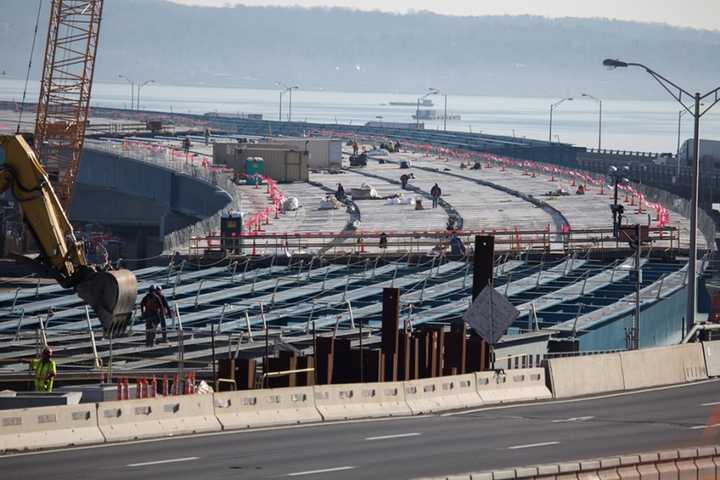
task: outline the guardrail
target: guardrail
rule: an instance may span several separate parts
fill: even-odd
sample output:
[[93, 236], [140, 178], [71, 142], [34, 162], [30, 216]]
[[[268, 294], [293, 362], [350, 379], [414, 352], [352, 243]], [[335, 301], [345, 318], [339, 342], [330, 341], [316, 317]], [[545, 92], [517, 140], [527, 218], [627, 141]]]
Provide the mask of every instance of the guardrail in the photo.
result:
[[[615, 249], [619, 242], [613, 237], [611, 229], [593, 229], [554, 231], [548, 227], [544, 230], [525, 230], [506, 228], [483, 230], [444, 230], [403, 232], [393, 231], [361, 231], [277, 233], [266, 233], [262, 230], [245, 233], [234, 237], [223, 237], [215, 232], [205, 235], [192, 237], [188, 254], [196, 258], [208, 254], [225, 253], [224, 245], [236, 245], [233, 249], [239, 253], [254, 255], [276, 254], [295, 251], [306, 252], [325, 249], [335, 253], [349, 250], [354, 253], [394, 253], [425, 252], [435, 249], [439, 253], [448, 249], [451, 236], [456, 234], [467, 248], [472, 247], [475, 235], [494, 235], [496, 250], [519, 252], [538, 251], [565, 253], [580, 249]], [[666, 247], [671, 250], [680, 246], [679, 231], [675, 226], [649, 227], [649, 238], [651, 242], [666, 242]], [[262, 226], [265, 220], [252, 224]], [[381, 238], [385, 238], [384, 246], [380, 242]], [[269, 215], [261, 218], [269, 220]]]

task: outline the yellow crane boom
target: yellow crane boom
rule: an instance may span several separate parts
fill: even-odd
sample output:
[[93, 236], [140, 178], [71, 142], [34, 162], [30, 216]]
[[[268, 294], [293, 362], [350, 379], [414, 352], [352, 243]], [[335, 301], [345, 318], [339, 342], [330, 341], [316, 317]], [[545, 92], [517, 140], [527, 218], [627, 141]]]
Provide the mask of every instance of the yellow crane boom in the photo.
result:
[[21, 135], [9, 136], [0, 136], [0, 193], [9, 190], [18, 202], [25, 222], [38, 244], [41, 254], [36, 262], [45, 271], [49, 271], [63, 287], [72, 289], [95, 310], [106, 332], [117, 336], [126, 330], [137, 296], [137, 280], [132, 272], [125, 270], [110, 271], [109, 266], [90, 265], [87, 261], [82, 243], [77, 240], [73, 229], [44, 169], [32, 149]]

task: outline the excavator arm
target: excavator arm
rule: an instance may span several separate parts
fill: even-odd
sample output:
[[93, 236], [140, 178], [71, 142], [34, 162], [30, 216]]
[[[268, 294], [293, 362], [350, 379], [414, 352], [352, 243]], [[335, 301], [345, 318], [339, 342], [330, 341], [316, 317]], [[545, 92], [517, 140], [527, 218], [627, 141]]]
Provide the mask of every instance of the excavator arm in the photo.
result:
[[100, 320], [106, 333], [120, 336], [126, 330], [137, 296], [137, 281], [132, 272], [125, 270], [110, 271], [108, 267], [91, 265], [87, 261], [82, 243], [77, 241], [73, 228], [54, 191], [46, 173], [32, 149], [21, 135], [9, 136], [0, 136], [0, 193], [9, 190], [18, 202], [25, 222], [38, 244], [41, 254], [36, 261], [43, 270], [51, 272], [61, 286], [74, 289], [77, 294], [94, 309]]

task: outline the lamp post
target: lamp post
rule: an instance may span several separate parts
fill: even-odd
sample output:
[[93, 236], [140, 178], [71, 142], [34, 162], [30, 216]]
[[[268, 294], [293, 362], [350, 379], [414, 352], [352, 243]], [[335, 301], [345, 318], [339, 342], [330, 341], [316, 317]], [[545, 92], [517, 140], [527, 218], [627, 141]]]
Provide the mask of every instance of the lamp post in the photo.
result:
[[601, 149], [602, 139], [602, 111], [603, 113], [602, 104], [602, 100], [591, 95], [583, 92], [582, 97], [590, 98], [595, 101], [599, 104], [599, 111], [598, 134], [598, 151], [602, 150]]
[[124, 79], [130, 84], [131, 90], [131, 95], [130, 110], [133, 110], [135, 102], [134, 98], [135, 86], [135, 82], [127, 77], [127, 76], [121, 74], [117, 76], [119, 77], [118, 78]]
[[275, 85], [280, 87], [282, 88], [279, 92], [279, 115], [278, 120], [282, 122], [282, 101], [284, 93], [286, 92], [288, 87], [282, 82], [277, 81], [276, 80]]
[[448, 115], [447, 108], [447, 103], [448, 95], [446, 92], [442, 92], [438, 89], [434, 88], [430, 88], [430, 90], [435, 92], [435, 93], [443, 96], [444, 98], [444, 114], [443, 118], [444, 120], [443, 130], [447, 132], [447, 119]]
[[573, 99], [572, 97], [568, 97], [560, 100], [550, 105], [550, 109], [549, 130], [549, 141], [551, 144], [552, 140], [552, 134], [553, 116], [553, 112], [558, 106], [566, 101], [572, 101]]
[[148, 80], [142, 83], [143, 84], [138, 83], [137, 92], [137, 110], [140, 110], [141, 102], [140, 104], [141, 93], [141, 89], [146, 86], [156, 82], [153, 80]]
[[292, 94], [293, 90], [295, 90], [299, 89], [299, 86], [291, 86], [293, 87], [288, 87], [287, 90], [289, 93], [289, 99], [288, 118], [288, 122], [291, 122], [292, 108]]
[[[643, 64], [626, 62], [615, 59], [605, 59], [603, 63], [606, 67], [615, 68], [638, 67], [643, 69], [655, 79], [672, 97], [682, 105], [683, 109], [693, 116], [694, 122], [694, 136], [691, 191], [690, 231], [689, 233], [690, 239], [687, 292], [686, 318], [685, 319], [688, 333], [695, 323], [697, 278], [696, 264], [697, 254], [697, 229], [699, 194], [699, 123], [701, 117], [720, 101], [720, 87], [703, 94], [698, 93], [692, 94]], [[707, 98], [710, 105], [701, 110], [701, 102]]]
[[416, 119], [416, 129], [419, 129], [420, 115], [420, 102], [430, 96], [438, 93], [437, 89], [429, 88], [429, 92], [417, 98]]

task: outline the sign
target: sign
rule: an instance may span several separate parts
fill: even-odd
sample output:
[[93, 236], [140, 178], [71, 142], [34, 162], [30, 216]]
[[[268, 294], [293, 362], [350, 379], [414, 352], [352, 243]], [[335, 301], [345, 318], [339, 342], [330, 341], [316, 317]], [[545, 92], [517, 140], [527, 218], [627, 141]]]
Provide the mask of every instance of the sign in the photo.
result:
[[502, 335], [504, 335], [510, 325], [516, 320], [519, 315], [519, 311], [509, 302], [507, 298], [488, 285], [483, 289], [463, 316], [463, 320], [467, 323], [483, 338], [492, 345], [496, 344]]

